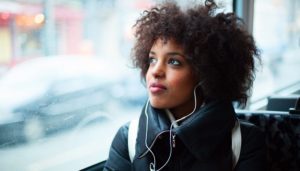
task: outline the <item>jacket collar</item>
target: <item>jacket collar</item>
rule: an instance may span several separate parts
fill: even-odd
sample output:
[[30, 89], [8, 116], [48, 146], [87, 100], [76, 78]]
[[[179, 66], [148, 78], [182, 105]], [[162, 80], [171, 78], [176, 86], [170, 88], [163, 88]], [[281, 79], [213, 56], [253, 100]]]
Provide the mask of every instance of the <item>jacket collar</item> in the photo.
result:
[[[181, 123], [179, 127], [172, 129], [190, 152], [192, 154], [199, 160], [207, 160], [219, 157], [223, 154], [228, 155], [229, 151], [231, 154], [231, 131], [234, 126], [235, 120], [235, 112], [230, 102], [218, 101], [212, 101], [207, 103], [207, 104]], [[148, 152], [148, 150], [145, 144], [145, 139], [147, 139], [147, 144], [150, 149], [159, 135], [165, 132], [169, 132], [170, 126], [170, 122], [164, 111], [151, 107], [149, 101], [145, 106], [140, 117], [139, 124], [139, 130], [137, 140], [137, 148], [136, 150], [137, 156], [142, 156]]]

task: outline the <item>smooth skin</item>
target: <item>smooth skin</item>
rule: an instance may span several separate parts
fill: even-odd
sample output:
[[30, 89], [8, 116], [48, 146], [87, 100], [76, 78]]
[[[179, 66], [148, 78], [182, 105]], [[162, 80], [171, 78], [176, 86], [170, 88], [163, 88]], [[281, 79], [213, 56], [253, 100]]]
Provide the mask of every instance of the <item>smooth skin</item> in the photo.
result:
[[193, 71], [191, 64], [189, 64], [184, 54], [184, 50], [182, 46], [176, 43], [173, 39], [168, 39], [166, 42], [162, 39], [157, 39], [153, 45], [150, 51], [149, 56], [149, 67], [146, 74], [146, 78], [147, 88], [151, 105], [156, 108], [163, 109], [170, 109], [177, 120], [193, 111], [194, 105], [194, 89], [198, 81]]

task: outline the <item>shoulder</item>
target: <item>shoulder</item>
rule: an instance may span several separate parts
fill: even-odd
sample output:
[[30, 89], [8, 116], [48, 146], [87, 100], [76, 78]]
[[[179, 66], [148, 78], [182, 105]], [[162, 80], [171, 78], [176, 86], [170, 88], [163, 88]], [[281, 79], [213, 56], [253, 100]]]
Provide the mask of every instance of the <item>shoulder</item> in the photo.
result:
[[264, 133], [260, 128], [255, 125], [254, 124], [242, 121], [240, 123], [241, 127], [242, 143], [242, 150], [247, 151], [247, 149], [257, 148], [265, 145], [265, 137]]
[[119, 128], [116, 135], [123, 136], [123, 137], [127, 137], [128, 133], [128, 129], [129, 127], [130, 121], [126, 123]]
[[129, 122], [125, 124], [120, 127], [115, 136], [112, 142], [112, 148], [118, 152], [120, 154], [128, 154], [127, 145], [128, 147], [128, 133], [129, 123], [131, 122]]
[[128, 137], [128, 130], [129, 122], [120, 127], [115, 136], [113, 140], [110, 148], [109, 155], [108, 159], [105, 165], [106, 170], [130, 170], [130, 161], [128, 153], [128, 140], [127, 135]]
[[255, 139], [257, 140], [262, 142], [260, 143], [264, 143], [265, 140], [263, 131], [260, 128], [253, 124], [248, 122], [242, 121], [240, 121], [241, 128], [242, 140], [244, 143], [249, 144], [246, 142], [252, 141], [250, 140]]
[[266, 149], [265, 136], [262, 130], [258, 127], [253, 124], [247, 122], [241, 121], [240, 124], [241, 126], [242, 144], [240, 156], [237, 167], [238, 169], [236, 170], [244, 170], [242, 171], [249, 170], [265, 170], [266, 168]]

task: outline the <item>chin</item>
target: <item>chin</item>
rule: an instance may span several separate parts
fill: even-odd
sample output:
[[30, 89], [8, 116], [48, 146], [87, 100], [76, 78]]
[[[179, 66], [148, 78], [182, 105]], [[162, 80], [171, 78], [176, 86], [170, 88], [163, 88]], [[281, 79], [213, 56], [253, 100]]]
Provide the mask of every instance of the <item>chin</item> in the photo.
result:
[[169, 108], [169, 106], [163, 102], [164, 101], [158, 100], [150, 99], [150, 103], [152, 107], [159, 109], [165, 109]]

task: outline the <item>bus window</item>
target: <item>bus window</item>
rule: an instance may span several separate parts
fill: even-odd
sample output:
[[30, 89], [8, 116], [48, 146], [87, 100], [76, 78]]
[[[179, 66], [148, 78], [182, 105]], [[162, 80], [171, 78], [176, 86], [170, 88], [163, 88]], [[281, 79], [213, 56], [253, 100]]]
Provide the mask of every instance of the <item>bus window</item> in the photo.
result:
[[297, 83], [299, 86], [300, 76], [299, 77], [300, 69], [300, 60], [299, 56], [300, 52], [300, 2], [295, 0], [266, 0], [262, 1], [254, 1], [253, 34], [258, 46], [261, 50], [262, 62], [262, 68], [259, 69], [256, 80], [254, 84], [253, 94], [251, 100], [253, 103], [267, 96], [283, 89], [284, 88]]

